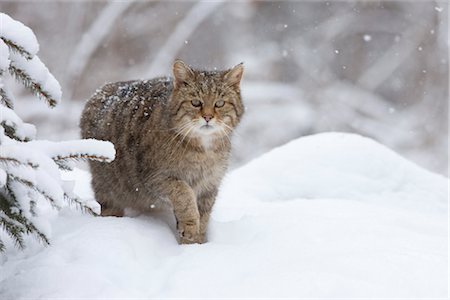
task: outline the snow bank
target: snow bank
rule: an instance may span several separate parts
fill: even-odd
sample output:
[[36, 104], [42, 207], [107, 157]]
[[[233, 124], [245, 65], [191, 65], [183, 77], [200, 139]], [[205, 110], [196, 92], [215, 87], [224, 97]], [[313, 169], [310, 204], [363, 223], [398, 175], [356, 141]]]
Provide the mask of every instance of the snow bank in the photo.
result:
[[[266, 154], [227, 176], [217, 201], [210, 225], [209, 243], [201, 245], [177, 245], [172, 224], [168, 225], [160, 215], [117, 218], [111, 217], [99, 218], [67, 212], [53, 220], [52, 246], [47, 248], [29, 247], [25, 252], [7, 253], [0, 274], [0, 298], [157, 298], [296, 297], [415, 297], [419, 298], [446, 297], [448, 290], [447, 203], [448, 179], [428, 172], [405, 160], [376, 142], [356, 135], [329, 133], [299, 139]], [[77, 170], [76, 192], [92, 197], [92, 191], [88, 188], [89, 176]]]
[[[296, 198], [315, 199], [325, 198], [344, 199], [391, 205], [397, 205], [409, 209], [425, 211], [446, 210], [448, 190], [445, 186], [448, 182], [441, 176], [427, 171], [400, 156], [391, 150], [370, 139], [355, 134], [333, 133], [326, 133], [300, 138], [273, 150], [232, 173], [224, 182], [221, 197], [228, 200], [218, 201], [222, 207], [226, 209], [227, 218], [231, 217], [230, 210], [235, 210], [236, 215], [240, 216], [250, 213], [254, 204], [261, 201], [282, 201]], [[249, 211], [243, 209], [243, 205], [249, 207]]]

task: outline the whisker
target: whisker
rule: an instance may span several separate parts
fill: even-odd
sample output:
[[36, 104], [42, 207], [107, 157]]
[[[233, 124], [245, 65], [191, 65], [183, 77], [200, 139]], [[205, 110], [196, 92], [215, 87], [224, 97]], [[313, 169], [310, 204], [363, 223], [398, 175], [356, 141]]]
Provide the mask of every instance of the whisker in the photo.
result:
[[183, 138], [182, 143], [187, 136], [188, 140], [185, 146], [184, 147], [183, 154], [182, 152], [182, 157], [184, 157], [184, 155], [187, 149], [187, 144], [190, 142], [191, 138], [190, 139], [189, 134], [196, 126], [195, 122], [186, 133]]
[[[195, 127], [192, 123], [193, 122], [189, 121], [177, 128], [177, 132], [176, 134], [168, 143], [169, 148], [170, 148], [167, 156], [167, 160], [171, 162], [175, 161], [176, 160], [178, 156], [176, 154], [177, 150], [172, 148], [177, 148], [182, 145], [182, 143], [188, 133]], [[183, 138], [177, 141], [175, 140], [181, 136], [183, 136]], [[175, 146], [174, 142], [176, 142]], [[174, 145], [174, 147], [171, 146]]]
[[234, 133], [232, 134], [242, 138], [243, 136], [242, 134], [235, 130], [230, 126], [224, 122], [222, 121], [218, 121], [223, 125], [229, 130], [229, 134]]
[[179, 136], [183, 133], [183, 131], [191, 125], [191, 122], [189, 121], [187, 122], [186, 122], [180, 126], [176, 128], [175, 128], [177, 133], [174, 136], [168, 143], [170, 144]]

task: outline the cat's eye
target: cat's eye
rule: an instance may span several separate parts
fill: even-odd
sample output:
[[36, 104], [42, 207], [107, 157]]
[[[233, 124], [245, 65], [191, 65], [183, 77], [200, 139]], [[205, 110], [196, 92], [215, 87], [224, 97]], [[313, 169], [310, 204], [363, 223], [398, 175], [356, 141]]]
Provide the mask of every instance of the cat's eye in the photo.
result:
[[202, 104], [200, 100], [196, 99], [195, 99], [191, 101], [191, 104], [195, 107], [200, 107]]
[[225, 102], [222, 100], [220, 100], [215, 103], [215, 107], [219, 108], [224, 106]]

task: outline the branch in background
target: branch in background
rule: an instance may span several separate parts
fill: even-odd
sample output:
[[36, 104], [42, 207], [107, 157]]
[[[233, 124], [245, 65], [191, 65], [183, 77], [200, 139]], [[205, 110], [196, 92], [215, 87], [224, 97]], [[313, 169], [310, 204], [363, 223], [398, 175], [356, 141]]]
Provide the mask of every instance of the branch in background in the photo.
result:
[[162, 46], [152, 62], [145, 77], [150, 78], [159, 75], [167, 70], [178, 52], [184, 44], [184, 42], [198, 28], [200, 24], [222, 5], [226, 2], [223, 1], [205, 2], [201, 1], [196, 3], [181, 21], [177, 25], [173, 33], [169, 37], [163, 46]]
[[379, 59], [361, 75], [358, 81], [359, 85], [373, 91], [390, 77], [401, 64], [410, 56], [413, 51], [417, 50], [417, 47], [423, 39], [427, 31], [427, 27], [423, 26], [420, 22], [415, 26], [410, 28], [403, 36], [400, 43], [396, 43], [386, 51], [383, 56]]
[[[335, 40], [337, 37], [347, 30], [356, 19], [353, 13], [347, 12], [347, 8], [338, 10], [316, 27], [307, 31], [303, 36], [299, 36], [296, 40], [297, 50], [294, 54], [295, 61], [300, 68], [303, 69], [303, 75], [308, 76], [314, 87], [311, 89], [314, 94], [316, 89], [320, 89], [324, 86], [336, 80], [336, 76], [330, 67], [330, 65], [332, 58], [328, 55], [318, 55], [321, 53], [334, 53], [331, 48], [332, 43], [322, 43], [322, 40], [331, 41]], [[320, 45], [313, 45], [311, 36], [318, 36], [322, 37]], [[316, 49], [317, 55], [310, 55], [306, 60], [301, 54], [311, 52], [311, 49]], [[337, 18], [341, 21], [336, 22]]]
[[89, 29], [84, 33], [81, 40], [76, 47], [69, 62], [66, 74], [65, 83], [68, 98], [71, 99], [73, 95], [73, 87], [75, 87], [79, 79], [82, 75], [91, 58], [97, 49], [98, 49], [105, 38], [111, 31], [117, 21], [122, 15], [135, 1], [124, 1], [122, 2], [112, 2], [107, 5], [91, 25]]

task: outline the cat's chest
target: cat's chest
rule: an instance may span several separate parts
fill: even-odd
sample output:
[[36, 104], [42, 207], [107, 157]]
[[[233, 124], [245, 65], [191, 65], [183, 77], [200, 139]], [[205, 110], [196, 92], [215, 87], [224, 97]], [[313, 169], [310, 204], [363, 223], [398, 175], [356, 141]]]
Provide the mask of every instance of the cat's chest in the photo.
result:
[[178, 167], [179, 176], [189, 183], [194, 189], [200, 191], [209, 187], [218, 185], [224, 173], [226, 166], [226, 161], [223, 156], [213, 152], [208, 152], [206, 153], [187, 155], [180, 163]]

